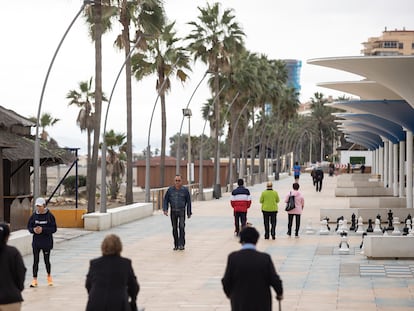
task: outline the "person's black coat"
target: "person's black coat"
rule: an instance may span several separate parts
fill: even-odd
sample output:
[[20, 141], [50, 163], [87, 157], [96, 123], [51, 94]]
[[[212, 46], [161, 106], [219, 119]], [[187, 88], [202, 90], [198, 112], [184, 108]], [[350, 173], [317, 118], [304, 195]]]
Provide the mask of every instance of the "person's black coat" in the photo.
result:
[[276, 271], [271, 258], [268, 254], [251, 249], [246, 249], [231, 253], [228, 257], [227, 266], [222, 281], [224, 292], [231, 301], [232, 311], [272, 311], [272, 299], [270, 287], [274, 289], [279, 296], [283, 295], [282, 281]]
[[113, 255], [109, 256], [103, 256], [90, 261], [90, 265], [85, 284], [89, 296], [86, 311], [130, 311], [129, 297], [135, 303], [139, 290], [139, 285], [137, 279], [133, 270], [131, 260], [118, 256]]

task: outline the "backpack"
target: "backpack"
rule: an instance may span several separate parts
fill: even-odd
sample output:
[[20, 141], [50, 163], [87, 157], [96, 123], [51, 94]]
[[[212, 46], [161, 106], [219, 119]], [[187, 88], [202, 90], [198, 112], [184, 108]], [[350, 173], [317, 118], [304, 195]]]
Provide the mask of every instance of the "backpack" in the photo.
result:
[[286, 206], [285, 211], [289, 211], [295, 208], [295, 196], [291, 194], [291, 191], [289, 197], [287, 204], [286, 202]]

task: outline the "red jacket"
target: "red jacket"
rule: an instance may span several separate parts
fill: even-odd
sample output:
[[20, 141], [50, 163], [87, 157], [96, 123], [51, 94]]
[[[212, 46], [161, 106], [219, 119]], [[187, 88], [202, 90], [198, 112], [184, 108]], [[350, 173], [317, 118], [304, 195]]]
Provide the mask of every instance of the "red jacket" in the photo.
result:
[[231, 201], [231, 205], [233, 208], [235, 212], [247, 212], [247, 210], [251, 205], [251, 196], [249, 190], [243, 186], [238, 187], [232, 191]]

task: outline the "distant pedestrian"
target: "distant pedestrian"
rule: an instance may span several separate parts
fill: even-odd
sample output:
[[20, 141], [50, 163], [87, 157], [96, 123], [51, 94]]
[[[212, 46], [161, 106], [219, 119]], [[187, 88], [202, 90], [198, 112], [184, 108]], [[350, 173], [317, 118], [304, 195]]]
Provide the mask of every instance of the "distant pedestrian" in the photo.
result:
[[323, 181], [324, 177], [324, 173], [321, 167], [318, 167], [315, 171], [315, 180], [314, 184], [317, 192], [321, 192], [322, 188]]
[[17, 311], [21, 310], [21, 306], [23, 299], [21, 292], [23, 291], [25, 278], [26, 268], [24, 264], [23, 259], [19, 251], [15, 247], [7, 245], [10, 233], [9, 225], [5, 223], [0, 223], [0, 310], [11, 311]]
[[88, 273], [87, 273], [85, 285], [88, 293], [88, 299], [86, 311], [129, 311], [138, 310], [136, 301], [140, 286], [139, 285], [132, 266], [131, 260], [127, 258], [121, 257], [122, 247], [122, 243], [119, 237], [114, 234], [109, 234], [104, 239], [101, 245], [102, 256], [98, 258], [91, 260]]
[[191, 218], [192, 212], [191, 197], [189, 192], [187, 188], [182, 185], [182, 179], [181, 175], [176, 174], [174, 182], [175, 182], [174, 186], [169, 187], [165, 195], [163, 205], [163, 209], [164, 215], [168, 216], [168, 209], [170, 206], [170, 215], [172, 227], [172, 233], [174, 241], [174, 245], [173, 250], [185, 250], [185, 222], [186, 212], [188, 218]]
[[287, 211], [288, 215], [288, 229], [287, 234], [290, 238], [292, 231], [293, 218], [295, 217], [295, 237], [298, 238], [299, 236], [301, 217], [302, 212], [304, 207], [304, 199], [303, 195], [299, 192], [299, 184], [295, 182], [292, 186], [293, 190], [286, 194], [284, 202], [287, 203], [290, 195], [294, 195], [295, 197], [295, 208], [289, 211]]
[[47, 274], [47, 282], [49, 286], [53, 286], [53, 282], [51, 274], [51, 266], [50, 259], [51, 251], [53, 248], [53, 235], [57, 230], [56, 222], [54, 216], [46, 206], [46, 201], [40, 197], [35, 200], [35, 210], [29, 219], [27, 227], [28, 231], [33, 234], [32, 244], [33, 256], [33, 279], [30, 287], [38, 287], [38, 268], [40, 256], [40, 251], [42, 251]]
[[276, 226], [277, 222], [278, 204], [280, 200], [277, 192], [271, 188], [274, 186], [270, 180], [267, 184], [267, 189], [262, 192], [260, 198], [260, 202], [262, 205], [261, 209], [262, 209], [265, 233], [264, 238], [269, 240], [269, 226], [270, 228], [270, 233], [273, 240], [276, 238]]
[[241, 250], [231, 253], [228, 257], [227, 264], [224, 275], [222, 279], [223, 290], [231, 302], [231, 311], [272, 311], [272, 297], [270, 288], [272, 287], [277, 294], [276, 299], [283, 300], [283, 289], [282, 282], [275, 268], [270, 255], [256, 250], [256, 246], [259, 236], [259, 232], [253, 227], [248, 226], [242, 229], [240, 233], [240, 242], [242, 246]]
[[299, 179], [301, 171], [301, 167], [298, 162], [295, 162], [295, 165], [293, 167], [294, 176], [295, 182], [299, 182]]
[[234, 220], [235, 230], [235, 235], [238, 236], [241, 229], [245, 227], [247, 222], [247, 211], [251, 204], [251, 197], [250, 192], [245, 186], [244, 188], [244, 183], [243, 179], [238, 179], [238, 187], [232, 191], [231, 198], [230, 202], [233, 209]]

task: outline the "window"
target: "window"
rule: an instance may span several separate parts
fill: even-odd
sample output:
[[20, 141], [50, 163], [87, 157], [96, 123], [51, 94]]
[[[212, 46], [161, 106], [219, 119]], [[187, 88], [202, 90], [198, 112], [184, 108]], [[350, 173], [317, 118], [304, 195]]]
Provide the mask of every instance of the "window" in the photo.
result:
[[404, 48], [404, 44], [401, 42], [399, 42], [398, 45], [398, 49], [403, 49]]
[[384, 41], [383, 44], [383, 48], [397, 48], [397, 42], [395, 41]]

